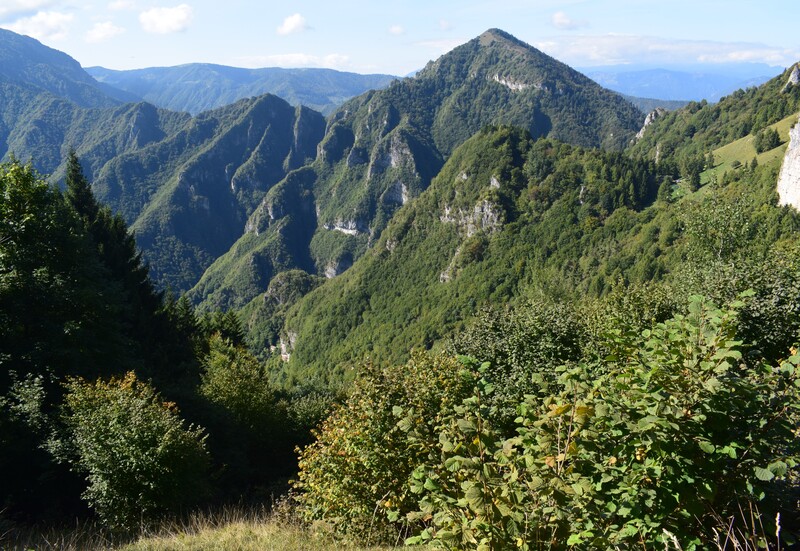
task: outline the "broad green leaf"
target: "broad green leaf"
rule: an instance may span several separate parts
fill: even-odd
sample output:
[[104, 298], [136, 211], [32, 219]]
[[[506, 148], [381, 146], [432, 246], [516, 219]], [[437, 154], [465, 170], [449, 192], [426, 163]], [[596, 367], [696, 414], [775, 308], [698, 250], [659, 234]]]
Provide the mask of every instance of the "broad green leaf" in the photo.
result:
[[468, 488], [465, 494], [465, 497], [470, 508], [477, 513], [482, 513], [485, 505], [485, 501], [482, 488], [477, 483]]
[[707, 441], [703, 440], [699, 441], [699, 446], [702, 451], [706, 453], [710, 454], [714, 453], [715, 449], [716, 449], [714, 445]]
[[474, 432], [477, 430], [475, 425], [473, 421], [469, 419], [457, 419], [457, 425], [460, 431], [465, 434], [469, 434]]
[[781, 477], [785, 475], [788, 470], [788, 464], [782, 461], [778, 461], [771, 464], [767, 468], [776, 476]]
[[638, 428], [641, 430], [646, 430], [656, 425], [662, 418], [652, 415], [648, 415], [638, 421]]
[[767, 468], [755, 467], [754, 469], [757, 478], [762, 481], [769, 481], [775, 478], [775, 474], [771, 470]]
[[584, 541], [579, 534], [571, 534], [567, 540], [567, 545], [572, 546], [576, 545], [580, 545]]
[[441, 486], [431, 478], [426, 478], [425, 482], [423, 487], [427, 490], [432, 491], [437, 491], [441, 489]]

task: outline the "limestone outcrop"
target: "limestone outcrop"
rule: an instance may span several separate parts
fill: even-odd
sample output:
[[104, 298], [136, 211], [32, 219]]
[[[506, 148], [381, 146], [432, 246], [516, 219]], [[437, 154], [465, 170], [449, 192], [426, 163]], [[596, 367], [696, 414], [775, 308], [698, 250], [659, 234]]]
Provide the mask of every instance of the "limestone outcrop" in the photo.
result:
[[649, 113], [646, 117], [644, 123], [642, 127], [636, 135], [635, 138], [637, 140], [641, 139], [644, 135], [645, 131], [653, 122], [667, 113], [666, 109], [659, 107]]
[[790, 129], [790, 138], [781, 169], [778, 180], [777, 187], [780, 205], [790, 205], [800, 211], [800, 121]]
[[800, 84], [800, 65], [796, 64], [793, 68], [787, 81], [783, 87], [781, 91], [783, 93], [793, 86]]

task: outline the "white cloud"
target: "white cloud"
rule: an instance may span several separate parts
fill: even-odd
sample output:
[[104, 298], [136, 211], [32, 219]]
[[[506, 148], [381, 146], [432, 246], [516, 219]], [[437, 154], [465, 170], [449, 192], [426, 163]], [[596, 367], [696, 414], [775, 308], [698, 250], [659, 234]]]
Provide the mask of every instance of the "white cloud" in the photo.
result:
[[3, 17], [14, 14], [20, 14], [28, 12], [34, 12], [50, 6], [54, 4], [55, 0], [3, 0], [0, 3], [0, 17]]
[[136, 3], [132, 0], [117, 0], [110, 2], [107, 6], [109, 10], [115, 11], [132, 10], [136, 8]]
[[553, 26], [562, 30], [572, 30], [587, 26], [585, 22], [578, 21], [571, 19], [564, 11], [558, 11], [552, 15], [551, 21]]
[[169, 34], [183, 31], [188, 28], [191, 22], [193, 14], [192, 7], [187, 4], [181, 4], [174, 7], [157, 7], [140, 13], [139, 20], [144, 31], [153, 34]]
[[75, 16], [66, 13], [52, 12], [39, 12], [32, 16], [20, 19], [4, 27], [16, 33], [30, 36], [39, 40], [59, 40], [63, 39], [67, 36], [70, 24]]
[[90, 43], [99, 43], [108, 40], [125, 32], [124, 28], [116, 26], [110, 21], [108, 21], [95, 23], [94, 26], [86, 33], [85, 40]]
[[343, 69], [349, 66], [350, 60], [348, 56], [334, 53], [322, 56], [302, 53], [291, 53], [287, 54], [279, 54], [260, 56], [253, 56], [240, 58], [236, 61], [246, 67], [254, 68], [267, 67], [278, 67], [291, 68], [310, 67], [339, 69]]
[[698, 63], [755, 62], [787, 66], [800, 59], [800, 52], [761, 44], [720, 42], [692, 40], [678, 40], [647, 36], [610, 34], [589, 36], [550, 37], [542, 41], [534, 42], [533, 46], [562, 61], [574, 66], [584, 67], [621, 64], [649, 64], [666, 66]]
[[283, 22], [275, 31], [280, 35], [287, 35], [304, 31], [309, 29], [306, 19], [299, 13], [296, 13], [285, 18]]
[[450, 30], [454, 28], [454, 25], [450, 22], [442, 18], [439, 22], [439, 26], [440, 30], [446, 31]]
[[397, 36], [401, 35], [405, 33], [405, 28], [400, 25], [391, 25], [393, 26], [389, 27], [388, 32], [393, 35]]

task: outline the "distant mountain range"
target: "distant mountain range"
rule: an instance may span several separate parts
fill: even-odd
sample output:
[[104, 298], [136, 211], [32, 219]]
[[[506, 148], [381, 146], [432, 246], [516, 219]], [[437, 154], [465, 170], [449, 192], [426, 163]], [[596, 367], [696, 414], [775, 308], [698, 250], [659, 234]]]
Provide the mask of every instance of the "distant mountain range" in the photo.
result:
[[[37, 92], [48, 92], [54, 96], [67, 99], [79, 107], [108, 107], [128, 101], [135, 101], [136, 97], [113, 87], [100, 84], [83, 70], [78, 62], [63, 52], [44, 46], [35, 39], [0, 28], [0, 85], [23, 85]], [[10, 98], [2, 98], [7, 102]]]
[[365, 75], [325, 69], [295, 69], [273, 68], [247, 69], [218, 65], [197, 63], [171, 67], [160, 67], [123, 71], [119, 71], [97, 67], [89, 67], [86, 72], [98, 81], [162, 108], [194, 114], [230, 104], [240, 99], [271, 93], [284, 99], [293, 105], [304, 105], [327, 115], [345, 101], [368, 90], [384, 88], [399, 77], [379, 74]]
[[697, 101], [705, 99], [710, 102], [715, 102], [736, 90], [760, 85], [782, 72], [783, 68], [754, 63], [724, 64], [712, 72], [707, 65], [671, 68], [659, 68], [622, 65], [585, 68], [579, 70], [603, 86], [626, 95], [642, 98], [655, 98], [661, 100]]

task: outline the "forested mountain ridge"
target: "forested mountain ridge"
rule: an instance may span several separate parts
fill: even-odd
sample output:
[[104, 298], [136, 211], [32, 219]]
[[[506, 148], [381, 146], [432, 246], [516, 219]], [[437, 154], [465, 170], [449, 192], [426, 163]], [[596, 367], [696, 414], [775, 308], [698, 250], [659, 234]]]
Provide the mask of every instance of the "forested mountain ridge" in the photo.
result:
[[135, 97], [98, 83], [81, 68], [78, 62], [63, 53], [47, 47], [33, 39], [4, 30], [0, 30], [0, 113], [0, 158], [7, 159], [11, 154], [26, 161], [30, 160], [38, 171], [51, 176], [54, 181], [64, 180], [66, 152], [72, 147], [81, 155], [89, 180], [94, 180], [102, 167], [113, 157], [161, 140], [177, 131], [190, 117], [184, 113], [175, 113], [157, 108], [137, 100], [133, 103], [122, 103]]
[[[310, 260], [314, 273], [331, 277], [345, 271], [378, 237], [397, 209], [424, 191], [453, 149], [487, 124], [512, 124], [528, 130], [534, 137], [549, 136], [571, 143], [593, 147], [623, 148], [640, 127], [645, 115], [618, 95], [603, 89], [584, 76], [504, 32], [491, 30], [435, 60], [414, 77], [397, 81], [384, 90], [371, 92], [350, 100], [328, 118], [326, 133], [319, 146], [317, 159], [304, 174], [291, 177], [269, 193], [247, 224], [249, 231], [230, 252], [213, 264], [190, 296], [207, 308], [241, 306], [254, 297], [275, 266], [307, 269]], [[314, 236], [303, 241], [297, 235]], [[313, 211], [314, 217], [301, 214]]]
[[81, 107], [108, 107], [135, 100], [135, 96], [99, 83], [84, 71], [77, 61], [62, 52], [45, 46], [34, 39], [0, 28], [0, 82], [33, 87], [41, 91], [49, 92], [55, 96], [65, 98]]
[[346, 100], [372, 89], [382, 89], [398, 77], [377, 74], [367, 75], [337, 71], [329, 69], [295, 69], [273, 68], [249, 69], [202, 63], [193, 63], [172, 67], [158, 67], [121, 71], [95, 67], [86, 68], [86, 72], [104, 85], [112, 86], [163, 108], [195, 114], [227, 105], [244, 98], [270, 93], [279, 96], [293, 105], [304, 105], [328, 115]]
[[64, 153], [71, 147], [75, 148], [85, 160], [87, 174], [95, 179], [107, 162], [117, 156], [159, 141], [175, 132], [188, 121], [189, 115], [157, 109], [148, 103], [122, 104], [116, 107], [84, 109], [67, 100], [20, 86], [0, 84], [5, 100], [3, 118], [10, 121], [0, 129], [8, 132], [0, 140], [6, 158], [12, 154], [26, 161], [30, 160], [40, 172], [51, 175], [54, 181], [62, 180], [65, 168]]
[[[135, 229], [156, 281], [182, 291], [194, 285], [208, 266], [248, 229], [264, 226], [264, 212], [287, 212], [299, 206], [271, 209], [267, 206], [286, 197], [305, 197], [301, 216], [294, 216], [295, 229], [261, 232], [258, 240], [274, 243], [266, 261], [247, 264], [258, 282], [247, 293], [234, 293], [237, 305], [250, 300], [253, 293], [263, 291], [272, 274], [295, 267], [333, 276], [347, 268], [377, 237], [396, 209], [426, 187], [453, 148], [487, 123], [520, 124], [538, 136], [547, 134], [586, 145], [623, 145], [640, 125], [641, 113], [617, 95], [603, 90], [581, 75], [499, 30], [493, 30], [448, 54], [412, 78], [397, 82], [387, 90], [360, 95], [330, 117], [324, 136], [320, 133], [322, 118], [306, 108], [297, 111], [297, 125], [288, 120], [296, 116], [273, 99], [248, 100], [195, 117], [158, 109], [147, 103], [88, 109], [74, 104], [69, 97], [51, 96], [34, 87], [6, 86], [8, 100], [4, 105], [5, 150], [35, 160], [37, 169], [61, 179], [65, 148], [74, 146], [100, 199], [122, 215]], [[291, 170], [315, 158], [320, 139], [319, 158], [312, 166], [314, 184], [295, 190], [294, 183], [308, 178], [295, 178], [282, 185], [256, 209], [260, 196]], [[197, 300], [216, 295], [208, 304], [230, 305], [231, 290], [212, 271], [194, 294]], [[60, 61], [90, 84], [92, 80], [66, 55]], [[235, 250], [249, 251], [262, 246], [252, 242]], [[212, 224], [204, 217], [219, 214]], [[489, 107], [470, 110], [486, 102]]]
[[79, 155], [99, 199], [121, 215], [138, 232], [138, 243], [153, 269], [151, 273], [161, 287], [185, 290], [195, 283], [209, 263], [224, 252], [244, 230], [245, 221], [265, 191], [287, 173], [313, 158], [325, 127], [322, 115], [305, 107], [292, 107], [278, 97], [268, 95], [249, 99], [193, 117], [186, 113], [168, 111], [143, 102], [123, 104], [103, 93], [104, 87], [96, 82], [69, 56], [48, 48], [32, 39], [2, 30], [3, 63], [0, 84], [3, 100], [0, 106], [0, 150], [5, 158], [13, 153], [56, 181], [64, 181], [66, 151], [72, 147]]
[[0, 28], [0, 156], [3, 160], [12, 153], [25, 160], [31, 159], [37, 169], [46, 174], [54, 174], [56, 179], [63, 178], [65, 154], [69, 147], [79, 150], [91, 178], [112, 157], [168, 135], [188, 117], [183, 114], [175, 114], [143, 104], [122, 104], [133, 97], [99, 84], [86, 73], [75, 60], [63, 53], [46, 47], [33, 39]]
[[247, 217], [269, 187], [280, 180], [286, 173], [313, 158], [325, 127], [322, 115], [305, 107], [292, 107], [282, 99], [268, 95], [247, 100], [196, 116], [158, 109], [148, 103], [128, 104], [103, 108], [82, 108], [67, 100], [29, 87], [0, 83], [4, 98], [0, 139], [5, 155], [15, 154], [32, 161], [38, 170], [51, 174], [54, 182], [64, 179], [64, 151], [71, 146], [80, 155], [99, 199], [122, 215], [137, 231], [139, 244], [159, 286], [183, 290], [190, 288], [213, 260], [224, 252], [243, 232]]
[[[289, 304], [277, 305], [267, 296], [255, 300], [241, 311], [251, 331], [251, 342], [258, 347], [280, 344], [288, 363], [275, 369], [291, 381], [321, 378], [327, 381], [342, 377], [342, 368], [367, 356], [376, 361], [403, 361], [413, 346], [429, 347], [456, 330], [483, 305], [523, 303], [529, 296], [602, 296], [619, 282], [636, 283], [667, 279], [678, 285], [699, 284], [684, 270], [701, 256], [697, 248], [722, 247], [728, 255], [756, 246], [761, 259], [770, 245], [797, 224], [793, 213], [774, 207], [775, 186], [781, 156], [765, 152], [763, 166], [744, 157], [732, 166], [723, 147], [737, 135], [720, 118], [760, 122], [751, 128], [756, 135], [783, 114], [800, 110], [790, 70], [759, 88], [736, 93], [716, 106], [695, 103], [659, 118], [630, 149], [633, 159], [648, 159], [639, 166], [626, 155], [619, 158], [600, 152], [572, 150], [565, 145], [543, 141], [512, 154], [525, 141], [504, 132], [476, 135], [455, 152], [430, 188], [396, 214], [379, 240], [348, 271]], [[464, 203], [456, 207], [434, 198], [448, 193]], [[684, 155], [707, 150], [694, 165], [687, 165]], [[684, 130], [688, 120], [695, 124], [691, 135]], [[664, 137], [679, 136], [676, 142], [660, 142]], [[780, 141], [768, 147], [783, 151]], [[340, 367], [337, 373], [328, 372], [332, 364]]]
[[[138, 203], [143, 205], [132, 226], [157, 281], [181, 290], [191, 287], [215, 259], [227, 252], [244, 231], [247, 218], [268, 190], [283, 179], [288, 172], [302, 166], [315, 156], [317, 144], [322, 136], [325, 124], [322, 115], [305, 107], [293, 107], [276, 96], [267, 95], [239, 102], [192, 118], [183, 129], [170, 138], [137, 152], [113, 159], [95, 181], [101, 198], [107, 197], [122, 208]], [[151, 192], [142, 203], [129, 200], [145, 191], [144, 183], [150, 183]]]
[[[458, 147], [428, 189], [398, 211], [376, 243], [350, 269], [312, 291], [288, 311], [280, 337], [283, 351], [291, 355], [287, 368], [293, 384], [321, 377], [325, 384], [338, 381], [346, 368], [363, 355], [377, 361], [402, 362], [413, 347], [430, 347], [463, 326], [479, 310], [491, 304], [509, 304], [539, 287], [579, 294], [607, 285], [602, 274], [610, 255], [596, 249], [619, 249], [628, 238], [626, 224], [645, 225], [652, 218], [635, 213], [654, 202], [660, 182], [654, 163], [631, 161], [620, 154], [576, 147], [547, 139], [533, 140], [526, 131], [505, 127], [487, 127]], [[247, 321], [259, 333], [270, 304], [260, 298], [243, 311]], [[637, 260], [637, 270], [647, 270], [644, 264], [659, 260], [643, 256]], [[258, 349], [278, 342], [276, 332], [269, 341], [254, 343]]]

